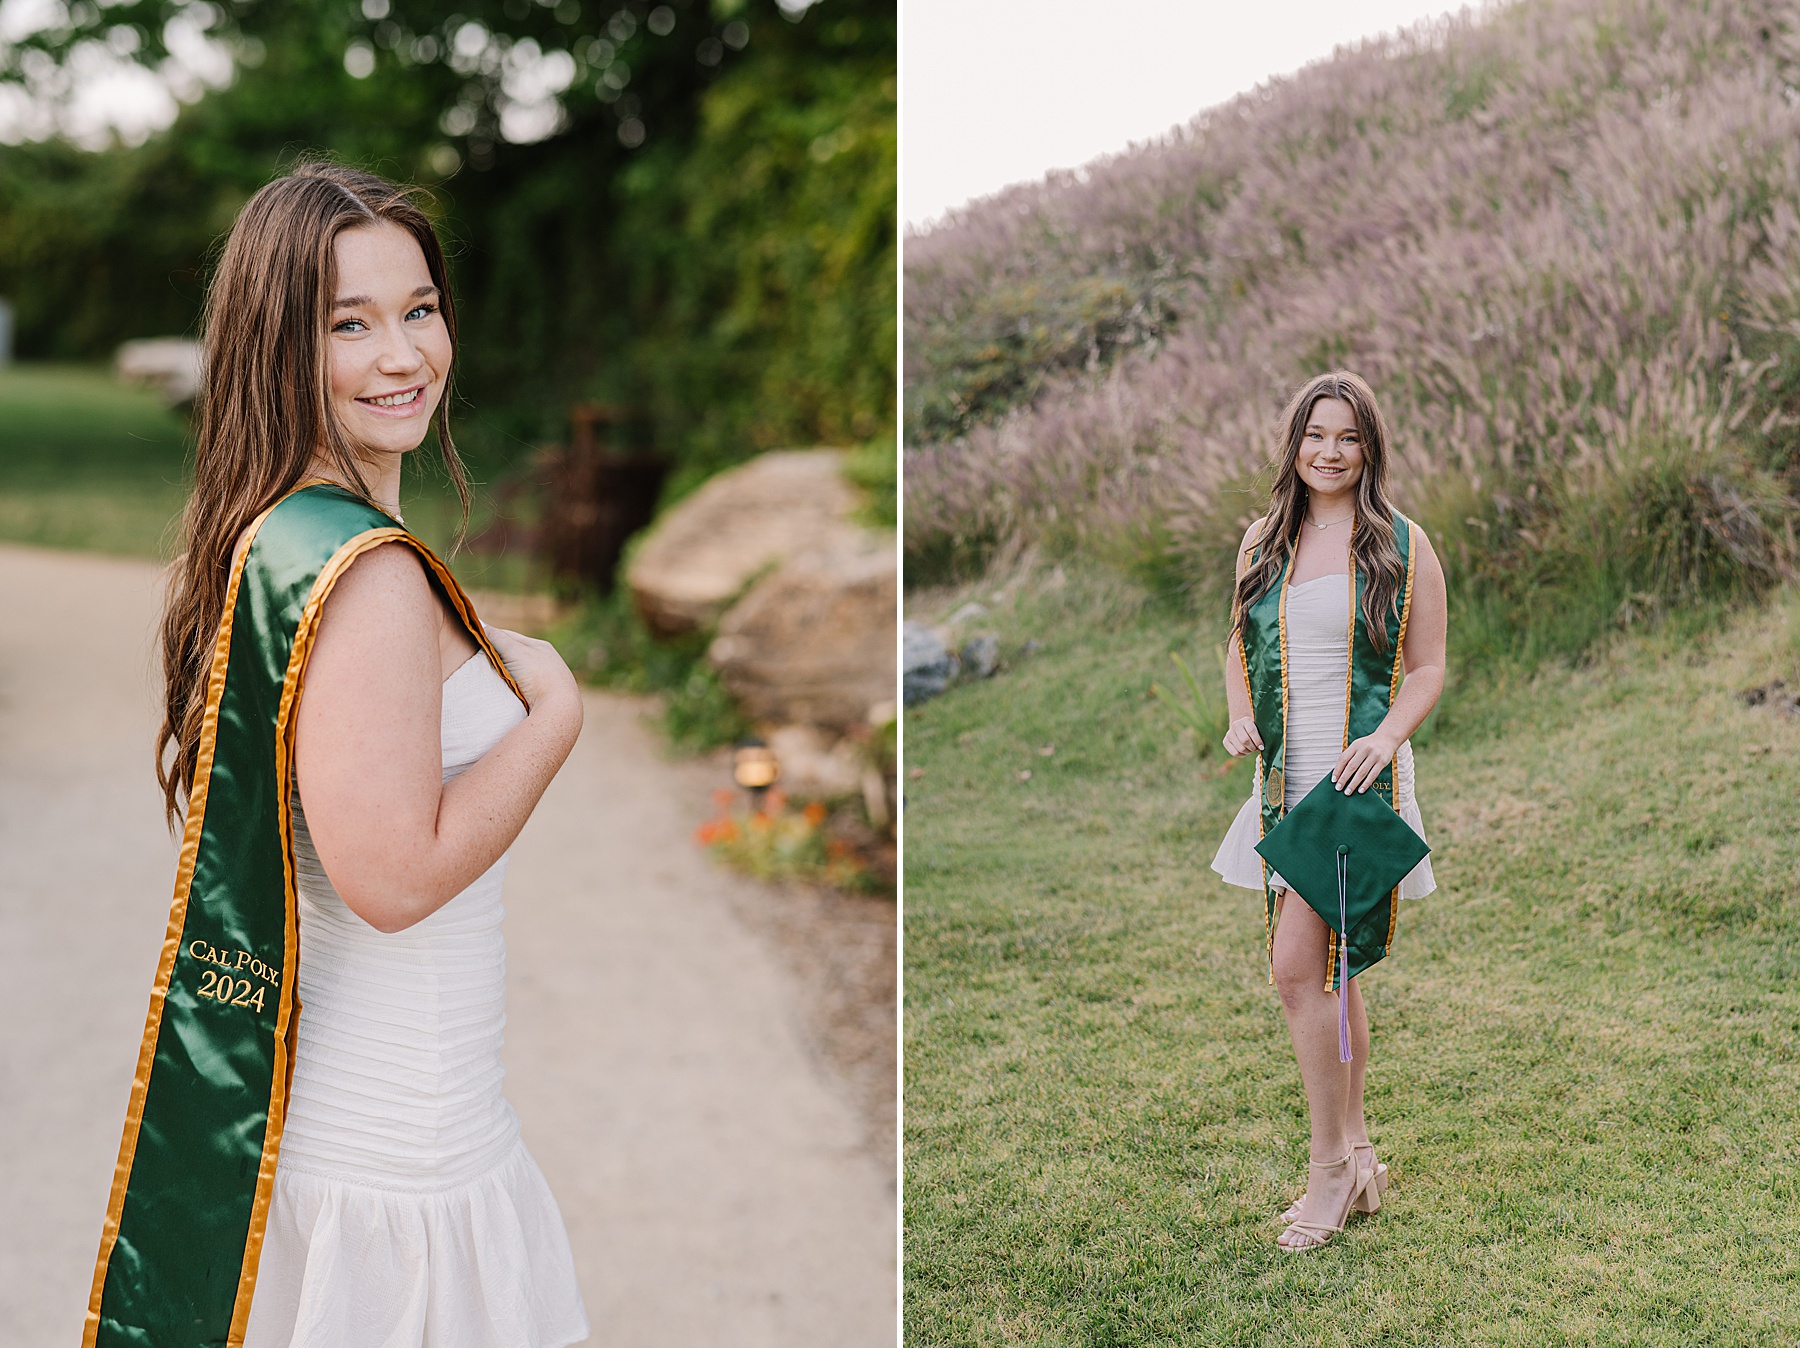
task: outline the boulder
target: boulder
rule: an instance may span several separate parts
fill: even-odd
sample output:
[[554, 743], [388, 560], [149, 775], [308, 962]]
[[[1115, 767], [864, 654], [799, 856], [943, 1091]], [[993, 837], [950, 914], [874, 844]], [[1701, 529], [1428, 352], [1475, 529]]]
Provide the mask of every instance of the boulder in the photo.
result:
[[980, 635], [969, 640], [962, 648], [960, 660], [964, 670], [970, 677], [980, 679], [990, 678], [998, 671], [1000, 660], [1000, 644], [993, 635]]
[[830, 545], [795, 553], [759, 581], [721, 619], [708, 655], [724, 684], [753, 719], [839, 728], [866, 722], [871, 706], [892, 702], [894, 685], [894, 631], [898, 613], [897, 559], [893, 535], [843, 527]]
[[903, 701], [906, 706], [914, 706], [942, 693], [959, 673], [959, 661], [936, 632], [922, 624], [909, 621], [903, 624], [902, 635], [903, 673]]
[[[667, 637], [710, 628], [758, 576], [797, 554], [850, 545], [865, 532], [848, 521], [860, 499], [842, 476], [842, 453], [834, 450], [772, 451], [718, 475], [668, 511], [639, 546], [626, 574], [636, 607], [654, 633]], [[891, 687], [891, 603], [890, 599], [889, 682]]]
[[197, 396], [201, 372], [201, 347], [196, 341], [176, 338], [159, 338], [127, 341], [118, 348], [115, 357], [115, 372], [120, 381], [152, 387], [172, 407], [193, 401]]
[[856, 743], [847, 738], [835, 740], [827, 733], [809, 725], [790, 725], [777, 728], [767, 735], [767, 743], [780, 765], [779, 787], [791, 796], [803, 800], [834, 800], [857, 795], [863, 791], [864, 759]]

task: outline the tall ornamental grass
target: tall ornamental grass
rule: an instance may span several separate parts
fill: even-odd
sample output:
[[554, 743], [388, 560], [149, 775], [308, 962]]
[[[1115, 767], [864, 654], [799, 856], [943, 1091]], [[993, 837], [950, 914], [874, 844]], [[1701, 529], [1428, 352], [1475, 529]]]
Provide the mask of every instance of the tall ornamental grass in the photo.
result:
[[1296, 384], [1329, 366], [1351, 366], [1374, 383], [1393, 425], [1396, 499], [1436, 540], [1473, 631], [1492, 644], [1574, 651], [1598, 632], [1677, 604], [1755, 593], [1789, 568], [1789, 512], [1800, 461], [1800, 13], [1770, 0], [1528, 0], [1358, 45], [1205, 113], [1161, 142], [976, 203], [906, 241], [906, 543], [911, 577], [928, 580], [979, 567], [1005, 543], [1079, 550], [1182, 583], [1214, 586], [1265, 494], [1276, 412]]

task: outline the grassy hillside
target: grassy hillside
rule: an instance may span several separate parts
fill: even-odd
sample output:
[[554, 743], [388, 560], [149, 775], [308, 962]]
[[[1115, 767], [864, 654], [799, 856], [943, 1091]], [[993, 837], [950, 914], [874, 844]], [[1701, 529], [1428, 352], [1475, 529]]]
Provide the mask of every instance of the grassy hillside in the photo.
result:
[[1262, 960], [1259, 897], [1218, 883], [1209, 859], [1249, 785], [1250, 766], [1201, 747], [1147, 691], [1177, 649], [1207, 675], [1217, 634], [1109, 572], [1038, 566], [963, 590], [914, 594], [913, 615], [940, 620], [974, 597], [1012, 653], [1029, 637], [1044, 644], [989, 683], [964, 686], [907, 714], [906, 1103], [907, 1334], [909, 1345], [1368, 1344], [1778, 1344], [1800, 1339], [1796, 1101], [1800, 1091], [1800, 838], [1791, 824], [1800, 781], [1800, 720], [1745, 705], [1739, 691], [1778, 678], [1800, 684], [1800, 595], [1785, 590], [1700, 635], [1679, 622], [1606, 640], [1585, 666], [1502, 681], [1466, 669], [1431, 733], [1418, 736], [1418, 782], [1440, 890], [1402, 910], [1395, 955], [1364, 977], [1376, 1044], [1368, 1098], [1374, 1137], [1397, 1177], [1381, 1212], [1311, 1256], [1279, 1253], [1275, 1215], [1304, 1182], [1308, 1138], [1298, 1074]]
[[[1532, 617], [1506, 579], [1590, 568], [1592, 497], [1632, 498], [1638, 478], [1674, 475], [1696, 536], [1714, 540], [1748, 576], [1772, 576], [1800, 466], [1800, 43], [1792, 10], [1774, 0], [1522, 0], [1475, 19], [1448, 20], [1338, 54], [1202, 115], [1170, 140], [974, 204], [908, 245], [906, 287], [907, 549], [914, 578], [970, 573], [1010, 539], [1096, 555], [1156, 577], [1206, 585], [1253, 514], [1277, 411], [1297, 383], [1333, 365], [1350, 365], [1374, 383], [1394, 427], [1398, 502], [1430, 530], [1458, 585], [1505, 607], [1516, 640]], [[1612, 581], [1590, 609], [1678, 602], [1688, 581], [1654, 561]]]

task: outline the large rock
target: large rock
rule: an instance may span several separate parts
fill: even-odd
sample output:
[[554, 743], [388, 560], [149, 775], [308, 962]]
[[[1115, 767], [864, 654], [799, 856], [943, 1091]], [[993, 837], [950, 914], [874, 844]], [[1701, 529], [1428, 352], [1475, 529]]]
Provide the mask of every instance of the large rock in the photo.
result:
[[790, 796], [804, 800], [833, 800], [855, 796], [862, 791], [866, 765], [857, 745], [848, 738], [835, 739], [828, 733], [807, 725], [790, 725], [777, 728], [768, 734], [767, 741], [780, 766], [779, 786]]
[[[626, 576], [637, 608], [653, 631], [667, 637], [710, 627], [762, 572], [800, 553], [852, 545], [864, 532], [847, 521], [859, 498], [842, 476], [842, 453], [834, 450], [772, 451], [716, 476], [666, 514], [640, 546]], [[891, 682], [891, 629], [888, 662]]]
[[959, 661], [936, 631], [919, 623], [909, 621], [903, 624], [903, 704], [911, 708], [945, 691], [959, 673]]
[[754, 719], [840, 728], [865, 722], [875, 704], [893, 704], [895, 680], [895, 630], [898, 614], [897, 559], [893, 535], [855, 529], [839, 536], [831, 545], [795, 554], [758, 582], [723, 617], [708, 655], [724, 683]]

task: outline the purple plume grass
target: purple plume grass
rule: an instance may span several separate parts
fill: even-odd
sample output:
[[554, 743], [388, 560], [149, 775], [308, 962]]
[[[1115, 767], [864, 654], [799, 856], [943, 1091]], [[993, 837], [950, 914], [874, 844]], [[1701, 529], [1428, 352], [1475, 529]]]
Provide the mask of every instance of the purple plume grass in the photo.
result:
[[[906, 242], [906, 544], [914, 559], [974, 551], [1003, 539], [1126, 553], [1154, 546], [1209, 559], [1258, 506], [1244, 487], [1270, 460], [1276, 414], [1292, 387], [1326, 367], [1350, 366], [1382, 396], [1394, 434], [1396, 499], [1414, 513], [1440, 495], [1494, 504], [1523, 482], [1594, 471], [1625, 472], [1654, 449], [1707, 457], [1729, 442], [1800, 440], [1800, 44], [1794, 11], [1772, 0], [1532, 0], [1356, 46], [1205, 113], [1169, 139], [975, 203]], [[1033, 349], [1066, 353], [1013, 384], [1032, 396], [962, 416], [966, 350], [998, 369], [1007, 350], [972, 327], [1094, 278], [1167, 313], [1108, 351], [1071, 328]]]

